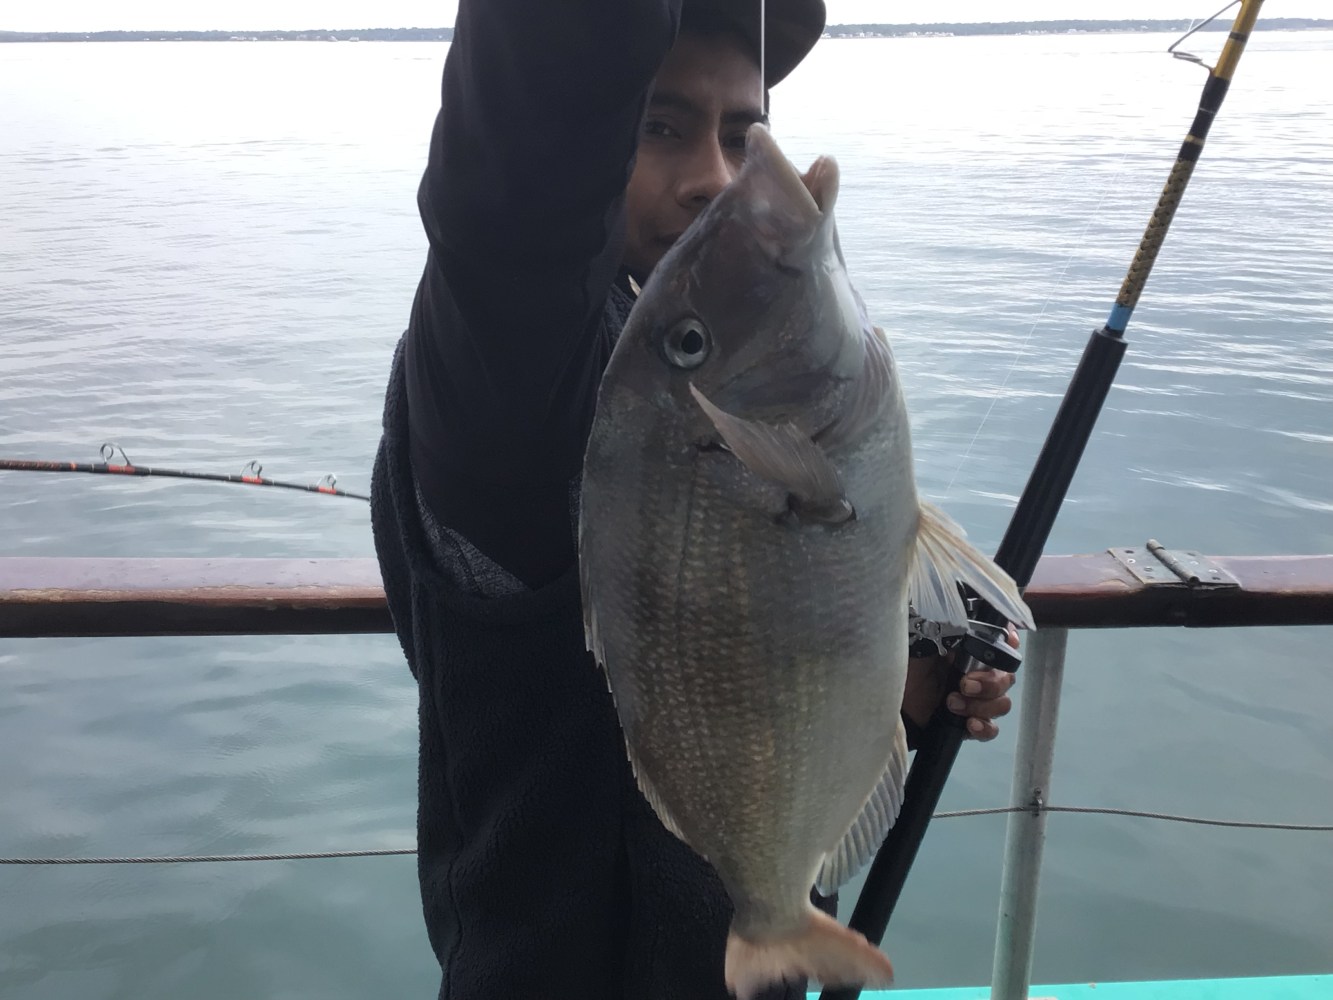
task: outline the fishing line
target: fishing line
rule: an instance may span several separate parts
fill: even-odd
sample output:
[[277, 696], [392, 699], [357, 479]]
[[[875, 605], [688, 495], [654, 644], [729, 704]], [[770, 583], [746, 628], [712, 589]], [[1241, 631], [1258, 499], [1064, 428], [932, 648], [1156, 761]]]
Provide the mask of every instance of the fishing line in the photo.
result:
[[[1074, 249], [1066, 253], [1061, 271], [1019, 348], [1014, 354], [1001, 382], [992, 395], [991, 401], [941, 497], [942, 501], [948, 498], [961, 472], [965, 466], [983, 430], [1018, 364], [1019, 360], [1026, 356], [1032, 338], [1060, 288], [1075, 257]], [[1079, 234], [1076, 246], [1085, 245], [1087, 235], [1093, 223], [1101, 217], [1101, 211], [1105, 201], [1116, 187], [1117, 182], [1121, 180], [1130, 149], [1125, 145], [1113, 175], [1103, 188], [1099, 201]]]
[[[1020, 357], [1024, 356], [1033, 334], [1043, 318], [1051, 301], [1063, 282], [1074, 254], [1071, 250], [1056, 283], [1006, 372], [964, 454], [945, 489], [942, 499], [947, 499], [995, 407], [1002, 391], [1007, 385]], [[1200, 65], [1212, 74], [1215, 67], [1209, 67], [1198, 55], [1178, 50], [1181, 44], [1216, 20], [1232, 8], [1242, 4], [1242, 0], [1233, 0], [1215, 13], [1190, 27], [1183, 35], [1168, 47], [1167, 52], [1174, 58]], [[1095, 210], [1089, 217], [1079, 238], [1080, 245], [1084, 241], [1093, 221], [1100, 217], [1103, 204], [1117, 181], [1121, 178], [1129, 151], [1127, 145], [1122, 154], [1114, 175], [1104, 190]], [[1126, 321], [1141, 288], [1131, 289], [1132, 279], [1127, 278], [1120, 297], [1128, 311], [1122, 319]], [[1113, 312], [1112, 322], [1120, 318]]]
[[761, 71], [761, 82], [767, 94], [766, 55], [766, 0], [759, 0], [759, 67]]
[[1242, 0], [1234, 0], [1214, 14], [1195, 25], [1192, 21], [1190, 29], [1175, 42], [1167, 50], [1173, 57], [1198, 64], [1208, 68], [1201, 58], [1196, 55], [1181, 51], [1176, 51], [1179, 45], [1217, 19], [1233, 7], [1240, 4]]
[[[1024, 356], [1033, 334], [1043, 319], [1049, 305], [1062, 284], [1074, 256], [1071, 250], [1056, 282], [1006, 372], [962, 458], [959, 462], [941, 499], [947, 499], [993, 411], [1020, 358]], [[1233, 0], [1212, 15], [1191, 26], [1183, 35], [1168, 47], [1167, 52], [1175, 58], [1202, 66], [1211, 73], [1212, 69], [1198, 55], [1178, 50], [1181, 44], [1216, 20], [1229, 10], [1241, 4], [1241, 0]], [[1121, 178], [1129, 150], [1127, 146], [1123, 151], [1115, 173], [1105, 189], [1094, 211], [1089, 217], [1078, 242], [1083, 243], [1094, 220], [1100, 218], [1103, 204], [1117, 181]]]

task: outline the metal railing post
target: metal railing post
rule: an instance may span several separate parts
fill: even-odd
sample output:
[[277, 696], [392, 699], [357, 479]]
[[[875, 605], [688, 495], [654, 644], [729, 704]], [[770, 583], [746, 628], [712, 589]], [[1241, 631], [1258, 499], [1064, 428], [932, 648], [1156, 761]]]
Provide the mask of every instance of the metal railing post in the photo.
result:
[[[1023, 811], [1009, 814], [992, 978], [991, 1000], [1028, 1000], [1034, 946], [1038, 887], [1047, 813], [1040, 811]], [[1023, 671], [1021, 711], [1010, 804], [1028, 809], [1048, 803], [1060, 696], [1068, 634], [1066, 629], [1039, 629], [1031, 637]]]

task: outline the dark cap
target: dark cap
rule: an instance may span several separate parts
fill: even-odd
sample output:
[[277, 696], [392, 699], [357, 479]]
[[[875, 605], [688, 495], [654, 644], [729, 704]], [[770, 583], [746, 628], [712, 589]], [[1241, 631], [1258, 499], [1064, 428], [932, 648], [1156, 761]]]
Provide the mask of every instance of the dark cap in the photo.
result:
[[759, 52], [760, 16], [761, 1], [765, 8], [765, 87], [772, 87], [791, 73], [810, 51], [823, 33], [826, 20], [826, 10], [824, 0], [684, 0], [684, 9], [714, 14], [733, 24]]

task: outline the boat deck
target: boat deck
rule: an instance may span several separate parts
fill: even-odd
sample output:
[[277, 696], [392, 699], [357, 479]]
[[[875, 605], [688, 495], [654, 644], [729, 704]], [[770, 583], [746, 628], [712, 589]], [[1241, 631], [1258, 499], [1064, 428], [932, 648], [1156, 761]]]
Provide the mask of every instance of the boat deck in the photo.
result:
[[[1325, 975], [1139, 982], [1087, 983], [1030, 987], [1029, 1000], [1333, 1000], [1333, 974]], [[878, 991], [864, 991], [861, 1000], [990, 1000], [990, 986], [956, 988]]]

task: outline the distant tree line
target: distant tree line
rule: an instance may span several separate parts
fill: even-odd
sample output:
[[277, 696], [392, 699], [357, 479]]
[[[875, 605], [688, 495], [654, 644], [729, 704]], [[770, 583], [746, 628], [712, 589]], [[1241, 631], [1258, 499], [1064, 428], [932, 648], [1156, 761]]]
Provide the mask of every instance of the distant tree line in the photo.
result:
[[[1156, 32], [1188, 31], [1193, 22], [1186, 20], [1141, 20], [1070, 20], [967, 23], [932, 23], [897, 25], [867, 24], [846, 24], [829, 26], [826, 32], [830, 37], [895, 37], [929, 35], [1009, 35], [1032, 34]], [[1257, 30], [1294, 30], [1333, 29], [1333, 20], [1306, 18], [1276, 18], [1259, 20]], [[1232, 23], [1230, 17], [1211, 22], [1202, 31], [1229, 31]]]
[[[412, 28], [314, 29], [295, 31], [238, 31], [234, 30], [176, 31], [21, 32], [0, 31], [0, 42], [159, 41], [447, 41], [452, 39], [453, 28]], [[846, 24], [829, 26], [826, 33], [831, 37], [882, 37], [1049, 34], [1082, 33], [1168, 32], [1189, 30], [1191, 22], [1186, 20], [1057, 20], [1051, 21], [908, 24]], [[1333, 20], [1306, 18], [1273, 18], [1259, 21], [1259, 31], [1333, 29]], [[1210, 31], [1229, 31], [1231, 19], [1218, 19], [1203, 29]]]
[[81, 41], [104, 42], [143, 41], [417, 41], [452, 40], [453, 28], [415, 28], [379, 28], [332, 30], [328, 29], [248, 31], [228, 30], [184, 31], [128, 31], [124, 30], [89, 32], [24, 32], [0, 31], [0, 42], [72, 42]]

